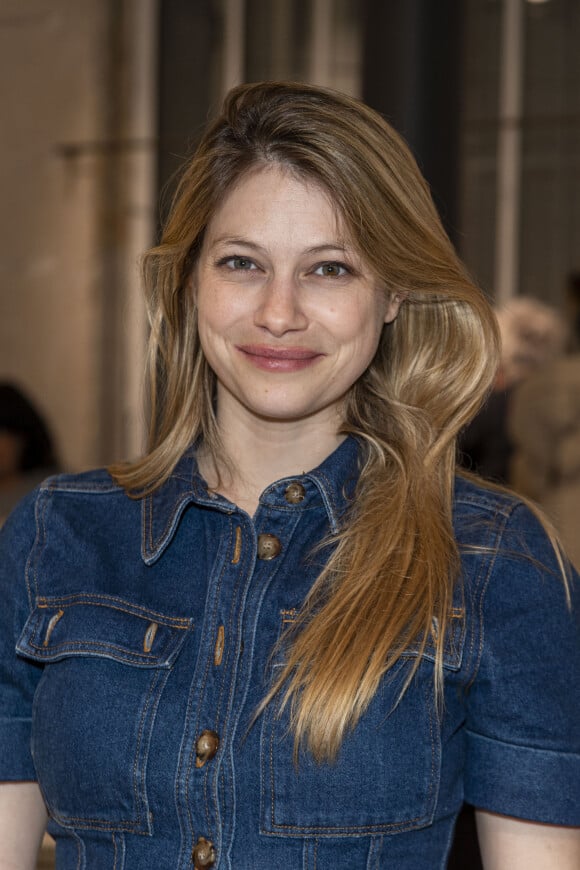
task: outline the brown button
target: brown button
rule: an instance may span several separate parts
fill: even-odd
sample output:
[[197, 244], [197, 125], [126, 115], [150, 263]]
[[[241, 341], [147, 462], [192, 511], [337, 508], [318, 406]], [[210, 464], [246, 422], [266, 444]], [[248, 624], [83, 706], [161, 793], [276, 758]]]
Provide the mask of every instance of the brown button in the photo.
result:
[[305, 497], [305, 487], [300, 483], [295, 481], [288, 485], [285, 491], [285, 498], [288, 503], [293, 504], [299, 504]]
[[200, 768], [208, 761], [214, 758], [219, 746], [219, 735], [215, 732], [211, 730], [203, 730], [196, 743], [196, 767]]
[[279, 540], [276, 536], [269, 534], [260, 534], [258, 537], [258, 558], [262, 560], [271, 560], [277, 557], [281, 550], [281, 544]]
[[195, 870], [203, 870], [201, 869], [211, 867], [215, 864], [216, 858], [215, 850], [212, 842], [200, 836], [193, 850], [192, 858]]

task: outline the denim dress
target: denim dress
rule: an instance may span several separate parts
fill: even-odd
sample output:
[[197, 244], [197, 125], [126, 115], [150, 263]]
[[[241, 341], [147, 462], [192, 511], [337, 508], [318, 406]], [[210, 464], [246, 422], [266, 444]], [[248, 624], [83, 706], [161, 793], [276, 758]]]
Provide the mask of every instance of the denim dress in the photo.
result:
[[104, 470], [51, 478], [22, 502], [1, 530], [0, 553], [0, 780], [38, 780], [50, 815], [49, 830], [56, 840], [58, 870], [129, 870], [212, 867], [218, 870], [381, 870], [432, 870], [445, 867], [454, 824], [463, 801], [497, 813], [559, 825], [580, 825], [580, 591], [574, 575], [570, 610], [550, 543], [531, 511], [516, 499], [457, 479], [453, 523], [463, 557], [444, 652], [445, 689], [442, 707], [435, 705], [432, 647], [427, 647], [403, 700], [396, 702], [416, 649], [383, 679], [368, 709], [346, 737], [335, 763], [318, 764], [303, 750], [296, 761], [287, 712], [280, 713], [276, 701], [256, 718], [256, 709], [286, 655], [280, 636], [295, 619], [327, 553], [314, 546], [339, 527], [356, 485], [359, 447], [350, 437], [314, 471], [273, 483], [263, 493], [254, 518], [206, 488], [191, 450], [165, 485], [145, 499], [130, 499]]

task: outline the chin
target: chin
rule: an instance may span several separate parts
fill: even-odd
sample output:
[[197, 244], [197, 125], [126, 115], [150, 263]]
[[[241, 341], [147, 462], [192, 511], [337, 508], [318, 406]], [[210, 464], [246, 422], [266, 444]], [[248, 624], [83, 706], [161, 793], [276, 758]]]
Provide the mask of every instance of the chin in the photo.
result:
[[305, 420], [315, 415], [316, 411], [312, 409], [294, 409], [286, 407], [280, 409], [276, 407], [269, 406], [265, 407], [249, 407], [248, 409], [255, 417], [265, 421], [280, 422], [297, 422], [301, 420]]
[[333, 399], [326, 403], [290, 402], [287, 398], [278, 401], [258, 402], [245, 402], [246, 409], [257, 418], [267, 421], [287, 423], [307, 421], [320, 416], [331, 419], [332, 413], [330, 409], [335, 403]]

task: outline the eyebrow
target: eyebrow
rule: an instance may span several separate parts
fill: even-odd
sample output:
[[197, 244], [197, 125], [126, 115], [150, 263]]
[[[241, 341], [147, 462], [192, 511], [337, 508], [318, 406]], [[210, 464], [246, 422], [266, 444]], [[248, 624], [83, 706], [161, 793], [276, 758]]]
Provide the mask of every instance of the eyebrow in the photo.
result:
[[[346, 253], [354, 253], [353, 248], [348, 248], [345, 244], [338, 242], [330, 241], [305, 249], [304, 254], [316, 254], [331, 250]], [[216, 239], [212, 242], [212, 247], [223, 244], [226, 245], [242, 245], [256, 251], [263, 250], [262, 246], [243, 237], [235, 237], [223, 236]]]

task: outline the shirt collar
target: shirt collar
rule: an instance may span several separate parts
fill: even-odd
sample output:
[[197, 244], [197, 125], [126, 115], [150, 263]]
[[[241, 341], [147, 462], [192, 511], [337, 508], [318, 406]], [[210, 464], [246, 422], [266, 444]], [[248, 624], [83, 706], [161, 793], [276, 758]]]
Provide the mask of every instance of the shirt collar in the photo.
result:
[[305, 474], [304, 477], [312, 481], [317, 487], [320, 493], [328, 515], [330, 526], [333, 533], [338, 532], [341, 522], [341, 518], [353, 498], [360, 471], [359, 463], [360, 447], [358, 440], [349, 435], [342, 444], [332, 453], [315, 469]]
[[[153, 564], [170, 544], [186, 507], [192, 503], [228, 514], [233, 513], [237, 508], [224, 498], [208, 491], [204, 480], [198, 470], [195, 451], [192, 447], [182, 456], [172, 474], [164, 484], [142, 500], [142, 557], [146, 564]], [[336, 533], [340, 526], [340, 520], [353, 496], [359, 472], [358, 459], [360, 452], [359, 441], [349, 435], [317, 468], [303, 474], [275, 482], [263, 494], [264, 500], [273, 489], [289, 482], [304, 479], [311, 481], [318, 490], [328, 515], [331, 532]]]

